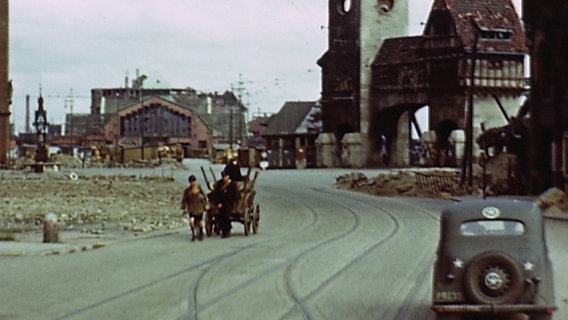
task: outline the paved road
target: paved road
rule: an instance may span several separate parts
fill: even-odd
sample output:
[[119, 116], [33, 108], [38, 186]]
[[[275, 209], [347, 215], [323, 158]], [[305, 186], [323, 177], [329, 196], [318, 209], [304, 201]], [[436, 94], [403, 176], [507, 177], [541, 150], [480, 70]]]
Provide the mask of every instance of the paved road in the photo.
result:
[[[331, 187], [335, 177], [343, 170], [310, 170], [300, 171], [274, 170], [260, 173], [255, 201], [262, 208], [259, 233], [246, 238], [241, 224], [233, 223], [233, 235], [230, 239], [208, 238], [201, 242], [189, 243], [189, 233], [185, 231], [148, 239], [114, 244], [97, 250], [58, 256], [0, 257], [0, 319], [434, 319], [429, 309], [432, 266], [438, 234], [439, 211], [447, 202], [438, 200], [383, 198], [337, 190]], [[565, 266], [568, 258], [563, 247], [567, 240], [567, 222], [556, 221], [548, 223], [551, 254], [556, 267], [557, 303], [561, 309], [555, 319], [568, 319], [568, 275]], [[175, 171], [176, 179], [183, 182], [190, 172]], [[189, 170], [201, 177], [197, 163], [192, 163]], [[214, 172], [219, 172], [221, 167], [213, 166]]]

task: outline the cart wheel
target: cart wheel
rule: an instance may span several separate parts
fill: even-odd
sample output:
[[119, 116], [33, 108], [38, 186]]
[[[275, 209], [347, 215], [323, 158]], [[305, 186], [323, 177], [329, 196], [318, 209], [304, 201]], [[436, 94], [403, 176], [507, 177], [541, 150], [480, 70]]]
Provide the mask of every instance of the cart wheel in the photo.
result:
[[212, 236], [213, 230], [213, 225], [211, 213], [207, 212], [204, 220], [205, 220], [205, 226], [206, 234], [208, 237]]
[[251, 219], [251, 215], [248, 208], [247, 207], [243, 213], [243, 223], [245, 236], [248, 236], [250, 233]]
[[253, 233], [256, 234], [258, 230], [259, 226], [260, 214], [260, 209], [258, 204], [257, 203], [252, 219], [252, 225]]

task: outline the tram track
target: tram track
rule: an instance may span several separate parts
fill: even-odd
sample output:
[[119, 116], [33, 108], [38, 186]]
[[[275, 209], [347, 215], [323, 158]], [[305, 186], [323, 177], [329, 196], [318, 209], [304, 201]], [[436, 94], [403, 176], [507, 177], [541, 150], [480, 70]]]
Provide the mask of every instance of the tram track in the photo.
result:
[[[155, 285], [189, 273], [199, 272], [199, 275], [189, 291], [187, 314], [183, 315], [178, 319], [199, 319], [200, 312], [208, 309], [236, 294], [244, 288], [253, 285], [268, 276], [276, 272], [282, 271], [286, 290], [294, 306], [279, 319], [284, 319], [299, 312], [305, 319], [314, 319], [312, 313], [306, 303], [312, 299], [328, 285], [338, 278], [342, 273], [369, 253], [387, 242], [398, 232], [399, 224], [394, 215], [387, 210], [375, 205], [370, 205], [341, 193], [332, 192], [333, 197], [329, 197], [331, 191], [320, 189], [311, 189], [317, 194], [325, 195], [326, 204], [341, 208], [346, 215], [351, 217], [352, 222], [349, 228], [341, 233], [318, 242], [306, 248], [287, 259], [255, 275], [233, 285], [217, 295], [200, 302], [200, 287], [205, 278], [211, 277], [212, 267], [226, 262], [249, 250], [257, 248], [268, 247], [273, 243], [301, 235], [309, 234], [312, 229], [316, 228], [321, 219], [322, 211], [301, 198], [298, 200], [297, 194], [283, 194], [281, 190], [269, 188], [263, 191], [269, 194], [277, 194], [295, 202], [304, 208], [304, 212], [309, 219], [308, 223], [290, 233], [282, 234], [275, 237], [270, 237], [263, 241], [237, 247], [236, 249], [226, 253], [214, 256], [209, 259], [156, 279], [124, 292], [118, 293], [105, 299], [81, 308], [56, 319], [69, 319], [94, 309], [103, 307], [107, 303], [133, 295]], [[360, 228], [360, 221], [359, 214], [345, 203], [349, 201], [366, 205], [379, 211], [388, 216], [393, 225], [388, 234], [378, 238], [376, 243], [335, 272], [307, 294], [301, 295], [291, 281], [297, 263], [319, 249], [337, 242], [354, 233]]]
[[[371, 205], [362, 200], [355, 200], [351, 197], [342, 193], [333, 193], [333, 205], [341, 208], [351, 216], [354, 222], [348, 230], [319, 242], [280, 263], [275, 265], [261, 273], [247, 279], [235, 285], [204, 304], [199, 305], [200, 310], [207, 309], [235, 294], [244, 287], [249, 286], [282, 269], [286, 290], [294, 306], [279, 318], [285, 319], [293, 315], [298, 316], [298, 312], [304, 319], [314, 319], [312, 313], [306, 303], [312, 299], [328, 285], [338, 278], [353, 265], [373, 251], [387, 243], [399, 232], [400, 225], [394, 213], [377, 205]], [[368, 206], [386, 215], [393, 225], [389, 232], [382, 237], [378, 238], [377, 242], [331, 275], [306, 295], [300, 295], [292, 283], [291, 279], [297, 263], [319, 249], [338, 241], [356, 232], [360, 225], [359, 213], [343, 203], [351, 201]], [[306, 212], [310, 212], [312, 218], [310, 223], [299, 230], [295, 230], [295, 234], [301, 234], [307, 232], [317, 224], [321, 211], [302, 199], [298, 201], [298, 197], [290, 194], [283, 195], [281, 190], [272, 190], [268, 187], [265, 191], [292, 199], [306, 208]], [[436, 219], [435, 215], [428, 211], [408, 204], [403, 201], [398, 201], [397, 205], [403, 204], [426, 215], [432, 219]], [[321, 189], [312, 189], [318, 193], [329, 195], [329, 191]], [[273, 239], [258, 245], [265, 245], [273, 241], [279, 241], [281, 237]], [[222, 260], [234, 258], [224, 256]], [[281, 238], [291, 237], [289, 233]], [[194, 289], [196, 293], [199, 282]], [[206, 276], [205, 272], [200, 280]], [[199, 307], [195, 304], [195, 311]], [[330, 201], [326, 195], [326, 201]], [[389, 201], [397, 201], [390, 198]], [[197, 310], [193, 313], [197, 316]], [[340, 199], [336, 198], [340, 194]], [[247, 248], [252, 249], [252, 246]]]
[[[379, 239], [375, 244], [363, 252], [341, 268], [331, 275], [317, 287], [313, 289], [310, 293], [303, 297], [298, 297], [294, 290], [290, 288], [290, 292], [294, 293], [294, 300], [303, 305], [323, 290], [323, 288], [339, 277], [344, 272], [352, 265], [365, 256], [371, 251], [387, 242], [398, 232], [399, 228], [398, 222], [394, 217], [394, 216], [387, 211], [375, 206], [369, 206], [378, 209], [388, 216], [388, 217], [393, 224], [393, 226], [387, 234]], [[340, 203], [334, 198], [334, 201], [340, 206], [351, 213], [356, 217], [359, 215], [356, 212], [344, 204], [343, 204], [345, 200], [349, 201], [353, 201], [352, 197], [348, 197], [341, 193], [339, 195], [343, 197], [343, 201]], [[290, 315], [294, 310], [290, 310], [282, 319], [284, 319]], [[317, 192], [330, 194], [320, 189], [313, 189]], [[309, 252], [305, 252], [295, 260], [299, 260], [303, 256], [304, 256]], [[291, 287], [290, 277], [288, 277], [287, 282], [288, 286]], [[306, 315], [310, 315], [310, 312], [304, 311]], [[306, 319], [313, 319], [313, 317], [309, 316]], [[293, 266], [291, 268], [290, 275], [293, 271]], [[366, 203], [360, 201], [358, 202], [367, 205]], [[353, 228], [350, 233], [356, 231]], [[336, 197], [338, 194], [334, 193]]]
[[[8, 294], [0, 316], [53, 319], [133, 318], [142, 319], [210, 319], [225, 318], [240, 319], [255, 318], [278, 319], [433, 319], [434, 315], [429, 307], [431, 270], [438, 231], [439, 210], [445, 203], [425, 199], [385, 198], [326, 187], [332, 181], [336, 171], [297, 171], [275, 170], [267, 172], [259, 185], [257, 198], [263, 209], [259, 234], [245, 237], [237, 224], [234, 236], [228, 240], [213, 238], [201, 242], [189, 243], [188, 235], [175, 232], [167, 236], [114, 244], [103, 249], [90, 251], [83, 254], [42, 257], [22, 257], [0, 261], [5, 274], [2, 287], [18, 289], [13, 295]], [[554, 250], [561, 251], [561, 229], [556, 229]], [[19, 292], [26, 292], [26, 299], [19, 299]]]
[[[226, 291], [204, 304], [198, 306], [196, 303], [194, 306], [194, 311], [195, 319], [197, 320], [197, 308], [204, 310], [211, 307], [220, 301], [233, 295], [239, 290], [251, 285], [267, 276], [284, 268], [294, 259], [288, 259], [274, 266], [255, 276], [235, 285], [231, 289]], [[304, 233], [315, 226], [319, 220], [319, 215], [315, 209], [304, 201], [300, 201], [286, 194], [282, 194], [282, 190], [276, 190], [272, 188], [265, 188], [265, 192], [285, 197], [290, 200], [294, 200], [301, 204], [305, 208], [311, 218], [309, 223], [301, 228], [295, 231], [292, 235]], [[275, 242], [279, 240], [279, 238], [286, 238], [292, 236], [289, 234], [285, 234], [278, 238], [273, 238], [262, 243], [259, 243], [254, 247], [268, 244], [271, 242]], [[194, 287], [194, 291], [197, 292], [197, 288], [202, 280], [205, 276], [205, 272]], [[300, 309], [304, 311], [305, 314], [308, 314], [300, 302], [299, 305]]]
[[[356, 216], [357, 214], [347, 206], [343, 204], [345, 200], [362, 203], [376, 209], [388, 216], [394, 226], [389, 232], [372, 246], [367, 249], [341, 268], [327, 278], [325, 282], [321, 283], [318, 287], [314, 288], [309, 294], [303, 297], [298, 297], [290, 283], [290, 277], [293, 272], [293, 265], [289, 266], [287, 274], [287, 283], [293, 296], [294, 301], [299, 305], [303, 306], [311, 299], [317, 295], [317, 293], [322, 291], [324, 287], [328, 285], [338, 278], [352, 266], [368, 255], [371, 252], [388, 243], [399, 232], [400, 224], [394, 213], [376, 205], [370, 205], [366, 202], [361, 200], [355, 200], [344, 193], [333, 192], [334, 198], [339, 195], [344, 198], [340, 205], [346, 210], [351, 212]], [[434, 220], [439, 221], [439, 217], [426, 210], [412, 205], [400, 200], [389, 198], [389, 201], [395, 201], [400, 205], [404, 205], [412, 208]], [[405, 303], [399, 308], [397, 319], [406, 319], [405, 315], [414, 296], [413, 294], [414, 290], [410, 290], [410, 293], [407, 298]], [[427, 273], [423, 271], [417, 286], [422, 286], [427, 277]], [[302, 309], [307, 319], [313, 319], [309, 311], [305, 306]], [[317, 189], [313, 189], [320, 192], [330, 194], [329, 190]], [[290, 310], [282, 319], [287, 318], [294, 310]], [[305, 252], [295, 260], [309, 253]]]
[[[194, 303], [193, 308], [190, 312], [194, 315], [194, 319], [197, 319], [198, 310], [203, 311], [228, 298], [244, 288], [252, 285], [271, 274], [283, 270], [285, 275], [292, 265], [312, 251], [341, 239], [341, 238], [353, 233], [359, 226], [359, 221], [355, 212], [351, 210], [350, 213], [354, 218], [354, 222], [350, 229], [343, 233], [324, 240], [310, 247], [299, 253], [294, 257], [285, 260], [271, 267], [263, 272], [234, 285], [229, 289], [211, 299], [205, 303], [201, 304]], [[296, 234], [301, 234], [308, 233], [318, 223], [320, 214], [312, 205], [289, 194], [283, 194], [281, 190], [265, 188], [266, 192], [280, 195], [301, 204], [311, 216], [311, 221], [301, 229], [297, 230], [292, 234], [283, 235], [282, 238], [287, 238], [292, 237]], [[288, 283], [285, 288], [289, 294], [291, 299], [306, 318], [310, 319], [312, 318], [308, 309], [301, 301], [297, 299], [298, 294], [295, 291], [294, 287]], [[197, 282], [194, 286], [193, 292], [197, 292], [200, 283], [207, 275], [208, 270], [202, 274]], [[257, 243], [254, 247], [265, 245], [280, 240], [273, 238], [262, 243]], [[222, 260], [233, 257], [222, 257], [217, 263], [223, 263]], [[243, 250], [252, 248], [254, 246], [250, 246]]]
[[[95, 309], [103, 308], [110, 303], [139, 293], [149, 288], [177, 277], [202, 270], [192, 289], [189, 290], [188, 307], [188, 314], [183, 315], [178, 319], [198, 319], [198, 314], [200, 310], [205, 309], [232, 295], [247, 284], [239, 284], [226, 291], [221, 295], [201, 305], [198, 302], [199, 298], [198, 295], [200, 283], [207, 275], [211, 267], [220, 263], [244, 251], [267, 244], [280, 238], [289, 235], [282, 235], [275, 238], [270, 238], [263, 242], [258, 242], [239, 247], [235, 250], [222, 254], [214, 256], [206, 260], [160, 277], [125, 291], [117, 293], [106, 298], [84, 306], [57, 317], [56, 320], [62, 320], [75, 318]], [[303, 233], [304, 229], [308, 229], [317, 222], [317, 215], [311, 215], [311, 222], [300, 230], [296, 230], [295, 233]], [[256, 277], [261, 278], [262, 276]]]

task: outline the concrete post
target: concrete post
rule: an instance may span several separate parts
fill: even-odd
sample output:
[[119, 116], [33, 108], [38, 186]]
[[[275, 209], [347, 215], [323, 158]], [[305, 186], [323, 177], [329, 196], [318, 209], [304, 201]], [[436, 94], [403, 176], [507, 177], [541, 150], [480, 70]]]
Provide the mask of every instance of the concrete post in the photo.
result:
[[50, 212], [45, 215], [44, 224], [44, 229], [43, 242], [46, 243], [55, 243], [59, 242], [58, 231], [59, 231], [58, 220], [58, 216], [55, 214]]
[[343, 166], [347, 167], [358, 168], [362, 168], [365, 164], [366, 159], [363, 151], [362, 144], [363, 139], [361, 133], [346, 133], [341, 141], [342, 147], [342, 152], [346, 152], [346, 154], [342, 154], [341, 157], [343, 162]]
[[316, 148], [317, 152], [316, 163], [319, 168], [330, 168], [334, 167], [335, 161], [335, 138], [334, 134], [330, 133], [321, 133], [316, 140]]
[[453, 140], [454, 144], [454, 149], [455, 154], [454, 154], [456, 162], [456, 166], [460, 167], [461, 169], [464, 160], [465, 154], [465, 131], [460, 129], [455, 129], [457, 130], [452, 131], [449, 137]]

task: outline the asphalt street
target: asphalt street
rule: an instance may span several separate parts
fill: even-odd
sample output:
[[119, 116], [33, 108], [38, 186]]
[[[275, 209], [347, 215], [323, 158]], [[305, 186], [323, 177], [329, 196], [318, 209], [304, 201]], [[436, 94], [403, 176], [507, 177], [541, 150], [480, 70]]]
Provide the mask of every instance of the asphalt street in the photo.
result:
[[[0, 257], [0, 265], [3, 275], [0, 279], [0, 319], [260, 319], [435, 319], [430, 307], [432, 266], [438, 238], [439, 213], [448, 200], [407, 198], [386, 198], [334, 189], [335, 177], [347, 171], [342, 169], [309, 170], [272, 170], [260, 172], [256, 188], [255, 203], [259, 205], [261, 214], [258, 233], [245, 236], [242, 224], [233, 222], [233, 236], [228, 239], [210, 237], [201, 242], [190, 242], [188, 230], [184, 229], [135, 236], [82, 239], [83, 243], [47, 244], [0, 243], [0, 252], [11, 246], [20, 246], [21, 254], [5, 254]], [[568, 319], [568, 274], [564, 267], [568, 261], [565, 245], [568, 240], [568, 221], [547, 218], [546, 227], [550, 253], [555, 269], [557, 312], [554, 319]], [[171, 172], [182, 184], [190, 173], [196, 174], [203, 184], [199, 167], [209, 163], [189, 161], [189, 170]], [[367, 176], [377, 175], [377, 170], [364, 170]], [[222, 166], [212, 165], [213, 172], [220, 172]]]

